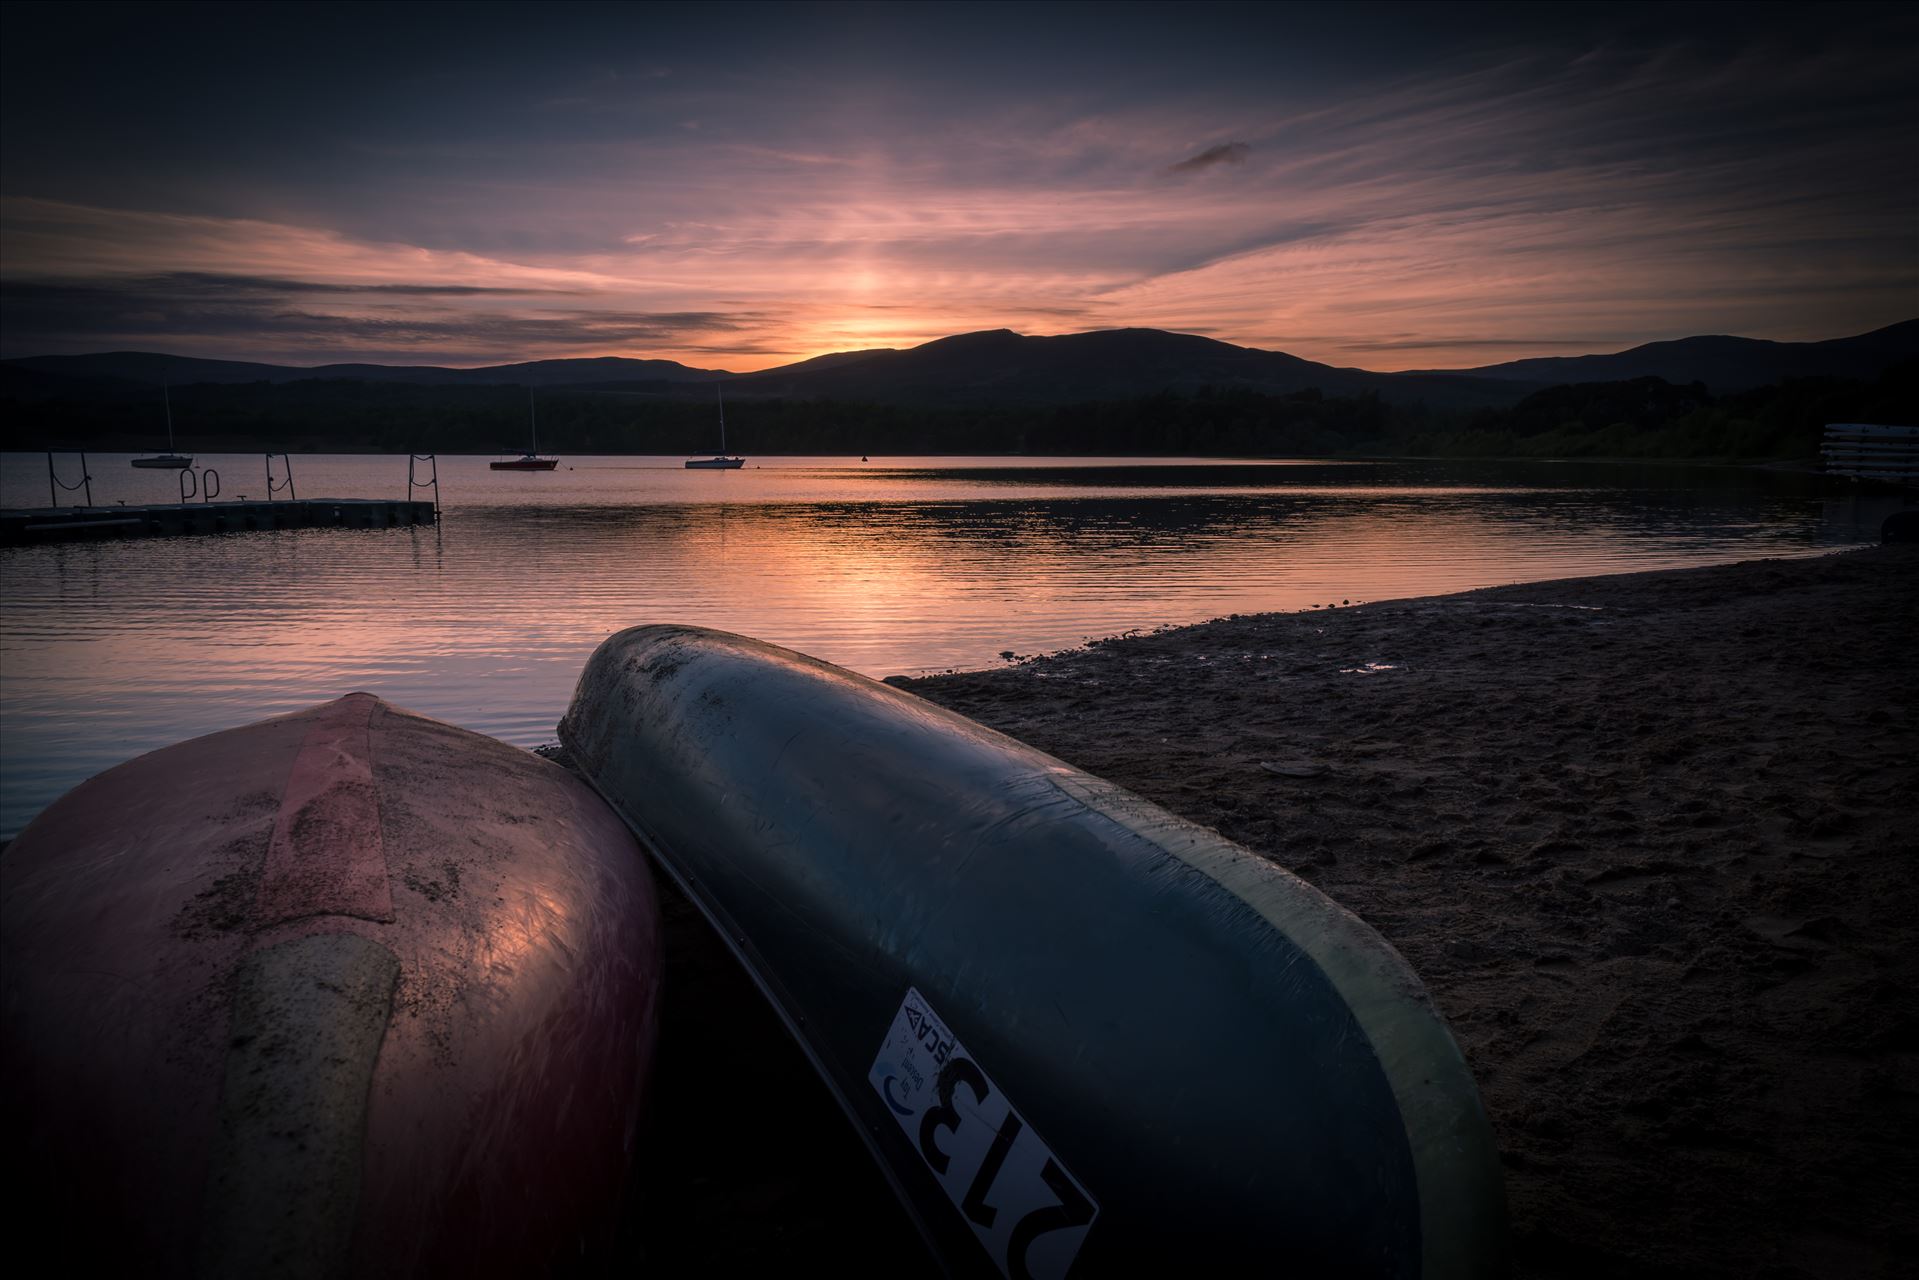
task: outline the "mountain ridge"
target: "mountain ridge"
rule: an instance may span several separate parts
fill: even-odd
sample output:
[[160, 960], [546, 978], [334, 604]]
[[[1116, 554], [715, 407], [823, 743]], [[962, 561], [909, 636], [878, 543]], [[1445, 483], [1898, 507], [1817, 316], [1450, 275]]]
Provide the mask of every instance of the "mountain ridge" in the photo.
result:
[[1743, 390], [1794, 377], [1871, 378], [1898, 361], [1919, 357], [1919, 318], [1853, 336], [1801, 344], [1714, 334], [1646, 344], [1616, 353], [1528, 359], [1472, 368], [1381, 372], [1318, 363], [1298, 356], [1157, 329], [1119, 328], [1058, 335], [1024, 335], [1005, 328], [950, 335], [912, 347], [835, 352], [770, 369], [744, 373], [691, 367], [672, 360], [611, 356], [550, 359], [470, 368], [344, 363], [308, 367], [130, 352], [18, 358], [0, 362], [9, 394], [31, 398], [117, 386], [117, 395], [166, 380], [176, 385], [347, 380], [432, 386], [525, 386], [676, 395], [719, 381], [736, 395], [895, 403], [955, 408], [1055, 404], [1237, 389], [1276, 395], [1376, 396], [1391, 401], [1457, 409], [1508, 404], [1543, 386], [1656, 378], [1683, 385], [1701, 381], [1716, 393]]
[[1788, 377], [1871, 377], [1893, 362], [1919, 355], [1919, 320], [1914, 318], [1860, 334], [1811, 342], [1795, 343], [1720, 334], [1695, 336], [1642, 344], [1619, 352], [1557, 357], [1537, 357], [1460, 370], [1428, 371], [1547, 385], [1626, 381], [1655, 376], [1674, 383], [1704, 382], [1716, 393], [1746, 390]]
[[[0, 366], [71, 378], [113, 378], [157, 384], [164, 378], [178, 385], [349, 379], [434, 385], [505, 385], [572, 386], [614, 380], [649, 381], [696, 381], [739, 376], [728, 371], [696, 369], [671, 360], [627, 357], [571, 357], [467, 368], [426, 365], [388, 365], [360, 362], [307, 366], [280, 365], [263, 362], [215, 360], [153, 352], [127, 351], [16, 358], [0, 362]], [[187, 378], [171, 377], [176, 370], [189, 374]]]

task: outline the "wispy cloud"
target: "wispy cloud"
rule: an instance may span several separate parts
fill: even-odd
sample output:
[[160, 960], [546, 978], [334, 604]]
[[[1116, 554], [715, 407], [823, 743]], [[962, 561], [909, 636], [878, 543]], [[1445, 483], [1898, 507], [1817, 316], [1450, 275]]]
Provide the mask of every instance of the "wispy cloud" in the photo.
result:
[[1167, 172], [1175, 174], [1188, 174], [1223, 165], [1239, 165], [1245, 162], [1251, 151], [1247, 143], [1240, 142], [1229, 142], [1212, 146], [1196, 154], [1169, 166]]
[[187, 354], [245, 349], [251, 354], [302, 363], [341, 359], [405, 359], [467, 364], [496, 359], [625, 352], [648, 348], [711, 352], [758, 346], [743, 335], [778, 326], [779, 316], [754, 310], [633, 311], [615, 306], [554, 306], [551, 297], [578, 298], [578, 291], [395, 283], [361, 284], [195, 273], [156, 276], [56, 281], [16, 281], [0, 293], [0, 324], [9, 333], [33, 333], [39, 350], [158, 349]]
[[1458, 352], [1475, 350], [1499, 353], [1518, 351], [1531, 352], [1546, 348], [1566, 348], [1589, 352], [1596, 347], [1591, 339], [1544, 339], [1530, 338], [1362, 340], [1346, 337], [1333, 340], [1349, 350], [1377, 352], [1434, 351]]
[[9, 291], [43, 301], [64, 295], [92, 299], [109, 296], [180, 300], [254, 299], [263, 296], [280, 297], [303, 294], [417, 298], [524, 297], [546, 295], [578, 295], [582, 290], [447, 284], [419, 284], [400, 282], [348, 283], [222, 273], [185, 271], [165, 274], [117, 278], [106, 284], [100, 281], [48, 282], [16, 280]]

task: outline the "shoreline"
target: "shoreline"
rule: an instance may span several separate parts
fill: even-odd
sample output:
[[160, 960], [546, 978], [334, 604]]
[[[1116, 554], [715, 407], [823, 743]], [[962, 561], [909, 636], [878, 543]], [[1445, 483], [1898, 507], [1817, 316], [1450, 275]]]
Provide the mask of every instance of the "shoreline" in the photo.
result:
[[[1087, 454], [922, 451], [879, 454], [888, 459], [963, 458], [998, 460], [1110, 458], [1150, 462], [1197, 461], [1210, 464], [1288, 461], [1323, 463], [1470, 463], [1659, 465], [1775, 471], [1849, 479], [1826, 472], [1818, 454], [1778, 457], [1619, 455], [1568, 456], [1509, 454], [1385, 454], [1368, 452], [1315, 454], [1302, 452], [1197, 454], [1191, 452]], [[140, 455], [156, 451], [151, 443], [128, 443], [130, 436], [115, 443], [90, 443], [82, 446], [8, 447], [0, 453], [27, 455], [75, 452]], [[314, 448], [290, 451], [294, 457], [407, 457], [407, 450], [364, 448]], [[192, 450], [193, 455], [249, 456], [262, 452], [268, 443], [288, 443], [282, 439], [243, 446], [226, 440], [217, 447]], [[648, 453], [629, 451], [565, 450], [576, 457], [685, 457], [684, 452]], [[494, 458], [514, 453], [512, 447], [492, 450], [441, 450], [437, 456], [452, 458]], [[763, 450], [754, 455], [771, 458], [852, 458], [854, 454]]]
[[1546, 581], [1297, 613], [1248, 615], [1101, 642], [998, 669], [888, 681], [1000, 729], [1275, 859], [1378, 928], [1425, 980], [1473, 1068], [1501, 1145], [1520, 1275], [1889, 1275], [1918, 1249], [1913, 1150], [1919, 1148], [1919, 841], [1907, 812], [1919, 788], [1918, 678], [1907, 632], [1919, 614], [1919, 548], [1889, 545], [1816, 557]]

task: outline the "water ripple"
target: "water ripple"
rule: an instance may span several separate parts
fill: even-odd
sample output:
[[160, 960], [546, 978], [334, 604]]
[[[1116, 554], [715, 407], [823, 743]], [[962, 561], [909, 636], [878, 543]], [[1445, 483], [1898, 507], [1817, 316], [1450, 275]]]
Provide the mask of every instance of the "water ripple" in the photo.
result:
[[[269, 532], [0, 550], [0, 833], [10, 834], [66, 787], [138, 752], [358, 690], [525, 745], [549, 739], [587, 653], [610, 632], [643, 622], [686, 622], [754, 634], [875, 675], [994, 664], [1000, 651], [1041, 652], [1112, 633], [1228, 614], [1432, 593], [1502, 582], [1812, 552], [1871, 539], [1878, 513], [1808, 477], [1679, 467], [1513, 464], [924, 459], [853, 465], [837, 459], [777, 459], [739, 473], [686, 472], [676, 459], [577, 459], [551, 475], [491, 473], [480, 458], [442, 459], [444, 520], [440, 528]], [[404, 460], [335, 456], [294, 459], [301, 493], [368, 497], [404, 489]], [[96, 502], [164, 500], [166, 488], [116, 455], [92, 455]], [[0, 457], [0, 499], [11, 507], [45, 502], [43, 455]], [[233, 494], [259, 458], [211, 457]]]

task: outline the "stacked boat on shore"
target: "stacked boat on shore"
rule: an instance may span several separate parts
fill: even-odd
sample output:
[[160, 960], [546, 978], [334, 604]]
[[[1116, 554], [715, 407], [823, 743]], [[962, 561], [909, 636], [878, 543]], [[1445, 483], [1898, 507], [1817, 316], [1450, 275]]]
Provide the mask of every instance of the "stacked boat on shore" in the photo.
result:
[[[29, 827], [3, 859], [7, 1113], [48, 1221], [114, 1224], [82, 1236], [85, 1252], [163, 1272], [309, 1270], [312, 1274], [548, 1271], [610, 1236], [646, 1084], [663, 971], [651, 864], [685, 888], [768, 998], [949, 1271], [1020, 1277], [1258, 1268], [1362, 1276], [1481, 1276], [1504, 1269], [1504, 1208], [1497, 1154], [1468, 1069], [1413, 973], [1371, 929], [1274, 864], [1050, 757], [890, 687], [746, 638], [675, 626], [616, 634], [590, 660], [560, 732], [588, 787], [545, 760], [360, 696], [144, 756], [77, 788]], [[778, 1081], [767, 1082], [768, 1144], [779, 1139]]]
[[610, 1240], [652, 1053], [662, 972], [655, 887], [631, 836], [582, 782], [536, 755], [354, 695], [308, 711], [205, 737], [143, 756], [82, 784], [40, 815], [0, 857], [0, 987], [6, 1012], [4, 1114], [17, 1181], [14, 1211], [74, 1274], [351, 1275], [537, 1274]]

